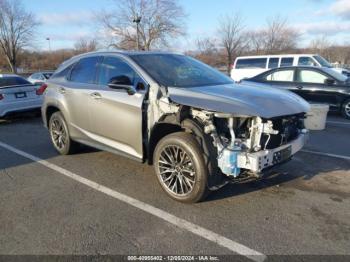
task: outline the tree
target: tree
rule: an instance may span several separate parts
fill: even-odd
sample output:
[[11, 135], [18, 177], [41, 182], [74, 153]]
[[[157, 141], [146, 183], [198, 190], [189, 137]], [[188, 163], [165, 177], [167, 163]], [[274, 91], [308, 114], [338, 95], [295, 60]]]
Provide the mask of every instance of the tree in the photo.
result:
[[167, 45], [171, 39], [185, 34], [184, 21], [186, 16], [182, 7], [179, 5], [177, 0], [114, 0], [117, 7], [116, 9], [110, 12], [102, 11], [98, 18], [104, 29], [110, 33], [116, 41], [113, 45], [119, 48], [126, 49], [134, 49], [137, 45], [137, 34], [136, 23], [132, 22], [138, 17], [142, 17], [138, 27], [139, 35], [139, 43], [140, 49], [149, 50], [156, 46]]
[[297, 49], [297, 44], [300, 38], [300, 36], [298, 32], [287, 24], [287, 20], [279, 16], [268, 18], [266, 27], [260, 30], [252, 31], [248, 33], [249, 45], [250, 51], [256, 54], [275, 54], [283, 52], [286, 52]]
[[79, 39], [78, 39], [74, 46], [76, 53], [83, 53], [90, 52], [94, 51], [98, 49], [98, 43], [96, 39], [93, 39], [81, 38]]
[[299, 40], [300, 36], [297, 31], [287, 26], [287, 19], [277, 16], [267, 20], [267, 27], [265, 31], [265, 50], [269, 53], [273, 53], [283, 51], [290, 49], [295, 49]]
[[18, 56], [21, 50], [32, 42], [35, 28], [36, 28], [38, 24], [33, 14], [25, 10], [20, 0], [0, 0], [0, 48], [6, 59], [8, 64], [10, 67], [12, 72], [16, 73], [17, 70]]
[[228, 73], [230, 72], [231, 66], [233, 62], [233, 58], [241, 53], [245, 45], [244, 29], [243, 20], [239, 14], [232, 15], [227, 15], [221, 18], [219, 22], [219, 35], [221, 43], [226, 52], [227, 68]]

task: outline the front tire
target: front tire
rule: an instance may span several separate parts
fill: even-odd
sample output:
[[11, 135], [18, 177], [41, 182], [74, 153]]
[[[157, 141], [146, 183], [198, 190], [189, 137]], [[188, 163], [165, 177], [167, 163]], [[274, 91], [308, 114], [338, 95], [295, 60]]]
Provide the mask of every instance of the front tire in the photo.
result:
[[76, 152], [78, 145], [77, 143], [71, 140], [69, 133], [68, 127], [64, 118], [61, 112], [55, 112], [51, 117], [49, 121], [49, 129], [51, 140], [55, 148], [60, 154], [64, 155], [68, 155], [73, 153]]
[[165, 136], [157, 145], [154, 154], [154, 166], [158, 181], [165, 192], [172, 198], [178, 201], [186, 203], [195, 203], [205, 199], [209, 192], [207, 185], [208, 173], [203, 156], [203, 151], [194, 137], [190, 134], [182, 132], [178, 132]]
[[350, 99], [346, 100], [343, 104], [342, 109], [342, 114], [345, 118], [350, 119]]

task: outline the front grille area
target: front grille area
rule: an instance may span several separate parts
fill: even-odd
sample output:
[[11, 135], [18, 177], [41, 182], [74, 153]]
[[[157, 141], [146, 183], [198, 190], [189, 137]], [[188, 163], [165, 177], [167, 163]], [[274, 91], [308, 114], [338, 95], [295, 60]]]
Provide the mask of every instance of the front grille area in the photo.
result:
[[270, 135], [264, 134], [262, 135], [260, 144], [263, 149], [273, 149], [286, 144], [294, 140], [299, 136], [299, 130], [304, 129], [303, 123], [304, 115], [292, 115], [294, 116], [289, 116], [270, 119], [273, 123], [273, 129], [279, 131], [279, 134], [275, 135]]

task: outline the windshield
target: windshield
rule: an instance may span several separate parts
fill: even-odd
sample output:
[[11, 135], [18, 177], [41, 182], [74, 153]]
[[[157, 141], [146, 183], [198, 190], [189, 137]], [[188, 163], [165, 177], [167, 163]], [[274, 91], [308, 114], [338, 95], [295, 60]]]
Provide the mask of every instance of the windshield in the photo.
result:
[[183, 55], [169, 54], [138, 54], [129, 56], [140, 66], [156, 81], [163, 86], [172, 87], [191, 87], [217, 85], [230, 84], [234, 82], [228, 77], [207, 65], [192, 58]]
[[327, 60], [320, 56], [314, 56], [314, 57], [321, 66], [324, 67], [332, 68], [333, 67]]
[[331, 68], [324, 68], [325, 73], [326, 72], [337, 80], [341, 82], [344, 82], [348, 80], [348, 77], [344, 75], [339, 72], [338, 72]]
[[0, 88], [3, 87], [11, 86], [22, 85], [30, 85], [31, 83], [24, 79], [20, 77], [10, 76], [12, 77], [0, 77]]

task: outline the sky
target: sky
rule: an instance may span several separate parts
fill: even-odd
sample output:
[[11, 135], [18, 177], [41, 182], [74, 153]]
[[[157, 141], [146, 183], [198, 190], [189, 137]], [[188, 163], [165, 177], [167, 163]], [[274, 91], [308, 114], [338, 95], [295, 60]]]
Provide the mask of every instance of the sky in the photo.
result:
[[[183, 49], [193, 49], [195, 40], [199, 37], [216, 36], [219, 18], [223, 16], [239, 13], [242, 17], [247, 30], [254, 30], [264, 27], [267, 19], [276, 16], [286, 17], [290, 25], [299, 31], [302, 35], [300, 43], [301, 47], [308, 45], [312, 39], [324, 36], [332, 43], [339, 44], [350, 44], [350, 0], [178, 0], [188, 16], [186, 21], [187, 27], [187, 37], [180, 38], [171, 43], [174, 48]], [[49, 50], [49, 42], [45, 38], [50, 38], [51, 50], [74, 47], [74, 43], [80, 38], [92, 38], [98, 34], [99, 29], [94, 17], [101, 9], [112, 10], [114, 1], [118, 0], [27, 0], [23, 1], [26, 9], [36, 15], [41, 24], [36, 35], [36, 45], [38, 49]]]

